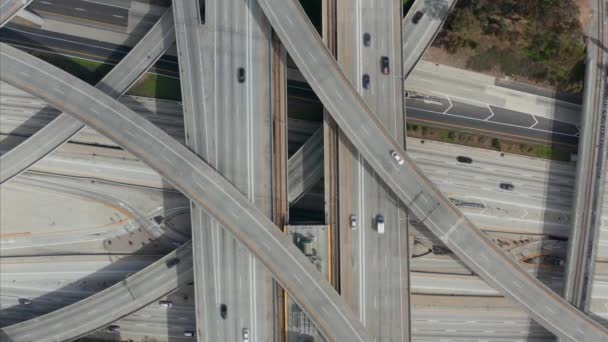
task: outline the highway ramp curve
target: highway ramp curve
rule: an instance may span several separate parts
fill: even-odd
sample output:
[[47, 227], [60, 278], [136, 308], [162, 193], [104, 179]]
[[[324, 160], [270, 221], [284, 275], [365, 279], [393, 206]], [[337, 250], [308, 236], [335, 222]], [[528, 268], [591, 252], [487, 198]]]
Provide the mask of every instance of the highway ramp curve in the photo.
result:
[[[98, 83], [96, 87], [112, 97], [117, 98], [124, 94], [162, 55], [175, 41], [173, 14], [171, 6], [165, 12], [157, 22], [128, 54]], [[39, 160], [54, 151], [85, 127], [81, 121], [65, 113], [61, 113], [60, 115], [31, 137], [0, 156], [0, 184], [3, 184], [24, 171]]]
[[[128, 315], [191, 282], [193, 278], [192, 249], [191, 243], [187, 242], [172, 252], [135, 274], [100, 292], [66, 307], [27, 321], [6, 327], [0, 330], [0, 342], [34, 341], [38, 342], [69, 341], [84, 336]], [[178, 264], [171, 266], [167, 263], [176, 258], [180, 259]]]
[[[407, 155], [399, 143], [392, 138], [352, 86], [320, 38], [299, 4], [294, 0], [258, 0], [268, 19], [292, 58], [323, 104], [342, 130], [377, 173], [408, 208], [410, 213], [421, 221], [466, 263], [473, 270], [489, 284], [507, 297], [516, 301], [541, 325], [564, 340], [592, 342], [608, 340], [608, 330], [571, 305], [507, 257], [443, 195], [439, 191]], [[399, 154], [405, 160], [400, 166], [393, 157], [392, 152]]]
[[[288, 237], [220, 174], [184, 146], [173, 139], [157, 127], [125, 106], [84, 82], [45, 62], [0, 42], [0, 79], [46, 101], [56, 108], [72, 115], [113, 140], [153, 168], [184, 194], [218, 220], [266, 266], [281, 285], [307, 313], [328, 341], [373, 341], [346, 303]], [[6, 341], [28, 341], [18, 336], [9, 335], [4, 331]]]

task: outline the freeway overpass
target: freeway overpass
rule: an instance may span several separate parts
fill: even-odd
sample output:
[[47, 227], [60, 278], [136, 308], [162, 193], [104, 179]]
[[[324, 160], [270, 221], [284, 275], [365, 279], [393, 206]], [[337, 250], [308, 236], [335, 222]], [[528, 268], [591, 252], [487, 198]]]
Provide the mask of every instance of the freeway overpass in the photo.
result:
[[[142, 39], [98, 84], [97, 88], [115, 98], [120, 97], [138, 80], [175, 41], [173, 18], [173, 12], [170, 7]], [[86, 126], [68, 114], [61, 114], [56, 119], [39, 131], [33, 136], [0, 157], [0, 184], [4, 183], [25, 170], [39, 160], [54, 151]]]
[[0, 44], [0, 69], [2, 80], [27, 90], [59, 109], [72, 114], [111, 138], [155, 169], [179, 190], [210, 213], [258, 257], [260, 261], [270, 270], [277, 281], [310, 316], [324, 336], [331, 340], [371, 341], [365, 330], [340, 297], [296, 246], [262, 213], [230, 183], [216, 171], [198, 158], [188, 149], [168, 136], [157, 127], [116, 101], [82, 81], [44, 62], [4, 44]]
[[[299, 5], [293, 1], [259, 0], [264, 12], [302, 73], [340, 127], [367, 161], [409, 209], [412, 214], [422, 222], [465, 262], [472, 269], [493, 287], [510, 298], [520, 303], [538, 322], [557, 335], [570, 340], [583, 341], [594, 341], [606, 338], [608, 331], [570, 305], [537, 280], [520, 269], [518, 265], [507, 259], [495, 245], [438, 191], [406, 155], [399, 143], [390, 137], [361, 98], [352, 87], [327, 49], [321, 41]], [[391, 155], [391, 151], [396, 151], [404, 160], [404, 165], [398, 165]]]

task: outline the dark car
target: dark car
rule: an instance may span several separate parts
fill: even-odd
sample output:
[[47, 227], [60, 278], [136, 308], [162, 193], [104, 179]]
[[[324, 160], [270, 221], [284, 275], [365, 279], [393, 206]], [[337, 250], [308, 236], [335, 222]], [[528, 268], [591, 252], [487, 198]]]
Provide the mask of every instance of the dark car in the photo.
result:
[[381, 59], [381, 70], [383, 74], [387, 75], [390, 73], [389, 62], [389, 57], [385, 56], [382, 56]]
[[371, 46], [371, 35], [368, 33], [364, 33], [363, 36], [363, 42], [364, 46], [368, 47]]
[[227, 318], [227, 305], [225, 304], [221, 304], [220, 307], [220, 314], [223, 320]]
[[238, 82], [241, 83], [245, 82], [245, 69], [241, 67], [240, 66], [237, 70], [237, 74]]
[[508, 190], [512, 190], [514, 189], [514, 185], [509, 183], [500, 183], [500, 185], [499, 185], [501, 189]]
[[20, 297], [22, 298], [18, 298], [18, 300], [19, 304], [24, 305], [30, 305], [32, 304], [32, 300], [28, 298]]
[[424, 13], [420, 11], [417, 11], [414, 15], [412, 19], [412, 22], [415, 24], [417, 24], [420, 20], [423, 17]]
[[362, 78], [362, 85], [364, 89], [369, 89], [371, 85], [370, 78], [368, 74], [364, 74]]
[[470, 157], [462, 156], [458, 156], [457, 159], [458, 162], [463, 163], [471, 164], [472, 163], [472, 159]]
[[433, 244], [432, 249], [433, 254], [438, 255], [445, 255], [450, 254], [450, 250], [446, 248], [441, 246], [434, 245]]
[[116, 325], [111, 325], [107, 327], [107, 330], [110, 332], [120, 332], [120, 326]]
[[178, 258], [174, 258], [166, 262], [166, 266], [169, 268], [174, 266], [178, 264], [180, 261], [180, 259]]

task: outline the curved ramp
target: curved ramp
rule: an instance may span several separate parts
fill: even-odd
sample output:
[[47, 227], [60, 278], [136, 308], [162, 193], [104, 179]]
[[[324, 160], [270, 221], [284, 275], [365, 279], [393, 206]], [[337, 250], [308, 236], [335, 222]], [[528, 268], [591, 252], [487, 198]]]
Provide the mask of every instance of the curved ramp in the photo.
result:
[[[169, 8], [138, 44], [97, 84], [97, 88], [114, 98], [118, 98], [132, 86], [162, 55], [173, 43], [175, 39], [172, 8]], [[21, 143], [0, 157], [0, 185], [26, 170], [32, 165], [54, 151], [85, 127], [83, 123], [69, 115], [63, 113], [27, 140]]]
[[[188, 242], [159, 260], [124, 280], [98, 293], [73, 304], [39, 317], [0, 329], [0, 342], [35, 341], [39, 342], [68, 341], [84, 336], [136, 311], [154, 301], [191, 282], [193, 274], [191, 242]], [[172, 266], [169, 262], [176, 258], [180, 259], [178, 264]]]

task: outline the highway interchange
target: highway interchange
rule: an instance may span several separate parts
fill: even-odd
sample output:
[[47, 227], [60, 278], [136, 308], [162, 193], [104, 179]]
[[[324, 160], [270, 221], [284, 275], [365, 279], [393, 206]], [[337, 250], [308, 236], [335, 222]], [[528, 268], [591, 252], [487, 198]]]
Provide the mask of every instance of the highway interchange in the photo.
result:
[[[128, 171], [120, 167], [103, 167], [112, 172], [97, 171], [95, 178], [121, 178], [123, 182], [91, 185], [87, 188], [82, 182], [79, 186], [77, 181], [53, 179], [58, 177], [46, 173], [49, 169], [62, 170], [61, 173], [72, 173], [74, 176], [91, 175], [91, 170], [86, 165], [101, 161], [96, 154], [89, 152], [97, 146], [83, 147], [65, 145], [44, 160], [37, 164], [31, 170], [39, 170], [22, 174], [9, 184], [2, 185], [11, 196], [20, 196], [24, 189], [34, 187], [53, 189], [52, 192], [64, 192], [70, 194], [70, 186], [75, 186], [71, 192], [90, 201], [110, 204], [131, 202], [138, 205], [125, 207], [125, 204], [120, 205], [127, 209], [128, 222], [132, 222], [131, 227], [146, 227], [146, 233], [135, 233], [144, 241], [159, 238], [162, 240], [169, 238], [162, 250], [170, 251], [171, 240], [175, 246], [186, 242], [190, 238], [181, 231], [167, 230], [165, 224], [146, 224], [155, 221], [156, 217], [171, 216], [171, 209], [183, 214], [188, 212], [185, 198], [177, 194], [168, 183], [163, 180], [165, 178], [175, 187], [199, 205], [202, 205], [225, 225], [233, 235], [253, 251], [258, 259], [269, 268], [276, 280], [287, 289], [313, 320], [327, 340], [356, 339], [371, 340], [371, 336], [409, 341], [409, 310], [403, 308], [409, 306], [409, 300], [394, 302], [388, 299], [394, 294], [386, 295], [383, 289], [379, 290], [380, 296], [375, 292], [373, 283], [366, 285], [366, 277], [382, 279], [382, 272], [395, 273], [389, 270], [394, 264], [397, 270], [403, 269], [408, 272], [408, 266], [413, 272], [416, 267], [420, 267], [420, 260], [428, 260], [421, 257], [412, 259], [410, 265], [399, 266], [411, 251], [400, 250], [401, 246], [407, 246], [408, 234], [392, 239], [395, 244], [388, 247], [365, 247], [365, 243], [359, 253], [367, 249], [365, 257], [361, 257], [363, 262], [369, 262], [372, 270], [379, 258], [389, 268], [380, 268], [379, 276], [374, 272], [358, 270], [359, 276], [357, 278], [362, 280], [364, 296], [355, 300], [370, 303], [362, 306], [372, 310], [370, 315], [359, 309], [359, 319], [365, 324], [365, 330], [354, 315], [344, 305], [354, 305], [348, 298], [345, 304], [321, 277], [316, 275], [313, 268], [307, 266], [306, 258], [299, 256], [299, 252], [288, 240], [281, 237], [279, 230], [260, 212], [242, 194], [254, 202], [259, 196], [256, 189], [252, 189], [253, 183], [238, 191], [205, 163], [203, 163], [171, 138], [188, 142], [201, 133], [204, 141], [208, 141], [208, 134], [196, 130], [196, 115], [201, 115], [203, 121], [206, 115], [210, 117], [225, 112], [226, 114], [221, 114], [222, 119], [231, 113], [239, 114], [238, 110], [241, 99], [245, 101], [242, 108], [247, 108], [246, 113], [252, 113], [251, 108], [260, 108], [263, 104], [252, 104], [248, 97], [253, 92], [263, 91], [264, 87], [251, 87], [249, 78], [244, 86], [249, 89], [244, 94], [238, 96], [238, 101], [233, 103], [224, 102], [224, 106], [220, 105], [227, 96], [221, 93], [232, 94], [239, 86], [234, 77], [227, 82], [227, 88], [217, 84], [222, 78], [214, 80], [214, 76], [208, 77], [216, 71], [223, 58], [216, 58], [216, 65], [204, 66], [199, 71], [187, 72], [191, 76], [194, 74], [198, 75], [191, 78], [190, 84], [198, 84], [199, 89], [193, 93], [200, 93], [211, 88], [205, 82], [214, 82], [216, 100], [204, 96], [199, 105], [196, 101], [188, 103], [188, 97], [184, 98], [185, 133], [176, 129], [170, 137], [148, 123], [126, 107], [104, 96], [87, 85], [67, 75], [64, 72], [52, 69], [33, 58], [2, 44], [2, 80], [25, 90], [43, 101], [33, 105], [38, 109], [47, 103], [60, 110], [64, 110], [95, 128], [159, 172], [152, 171], [135, 159], [126, 155], [117, 159], [123, 162], [132, 163]], [[374, 66], [374, 60], [349, 62], [359, 66], [355, 73], [353, 86], [363, 93], [363, 98], [359, 97], [326, 51], [315, 37], [312, 29], [303, 19], [304, 16], [294, 4], [274, 4], [273, 1], [260, 1], [261, 8], [257, 9], [257, 16], [260, 16], [262, 9], [312, 88], [327, 107], [345, 134], [360, 152], [362, 157], [355, 159], [360, 164], [364, 157], [368, 164], [366, 167], [358, 166], [364, 172], [371, 172], [370, 167], [375, 168], [375, 172], [370, 173], [372, 182], [363, 186], [366, 191], [375, 186], [379, 190], [377, 202], [381, 202], [383, 198], [397, 208], [404, 204], [397, 204], [400, 201], [410, 208], [410, 217], [414, 224], [410, 228], [419, 241], [433, 241], [432, 244], [446, 244], [458, 257], [455, 260], [453, 255], [446, 259], [458, 262], [462, 259], [468, 266], [462, 273], [468, 272], [468, 278], [462, 278], [466, 282], [458, 285], [458, 277], [446, 275], [452, 284], [444, 288], [447, 292], [434, 287], [432, 277], [428, 280], [424, 273], [411, 273], [411, 284], [400, 283], [403, 277], [398, 277], [398, 292], [402, 296], [404, 291], [411, 291], [412, 294], [467, 294], [476, 296], [498, 296], [506, 291], [507, 297], [520, 301], [529, 311], [528, 316], [516, 310], [515, 318], [528, 322], [529, 316], [541, 323], [550, 331], [565, 339], [581, 341], [595, 341], [605, 335], [605, 331], [589, 319], [567, 305], [533, 277], [535, 275], [541, 277], [541, 281], [546, 282], [541, 273], [551, 274], [551, 271], [534, 274], [537, 271], [519, 268], [517, 258], [512, 261], [502, 256], [503, 248], [501, 252], [489, 238], [495, 241], [504, 239], [505, 233], [513, 233], [513, 227], [519, 227], [519, 234], [547, 234], [561, 238], [567, 237], [570, 223], [570, 215], [563, 214], [572, 205], [568, 198], [572, 196], [573, 168], [572, 163], [541, 165], [542, 163], [520, 160], [521, 165], [536, 165], [525, 167], [520, 180], [516, 181], [517, 190], [511, 193], [499, 193], [500, 202], [496, 198], [497, 186], [501, 178], [488, 177], [481, 183], [478, 181], [471, 185], [470, 173], [478, 173], [478, 177], [485, 177], [490, 170], [504, 170], [504, 177], [512, 180], [514, 173], [522, 173], [521, 167], [513, 167], [514, 160], [508, 160], [496, 154], [489, 157], [481, 151], [480, 158], [474, 157], [475, 167], [477, 169], [477, 161], [487, 159], [487, 166], [483, 162], [479, 165], [479, 171], [455, 162], [453, 152], [447, 147], [443, 153], [440, 146], [429, 155], [421, 146], [421, 142], [412, 141], [412, 148], [408, 144], [408, 156], [402, 151], [403, 137], [395, 136], [402, 141], [399, 145], [381, 127], [369, 108], [380, 110], [385, 114], [391, 111], [374, 108], [387, 105], [383, 101], [374, 105], [374, 97], [367, 94], [361, 88], [358, 79], [361, 77], [361, 67]], [[156, 290], [140, 300], [135, 300], [132, 305], [120, 306], [107, 310], [111, 314], [89, 319], [88, 324], [81, 327], [81, 330], [63, 331], [62, 324], [50, 324], [51, 330], [45, 331], [33, 325], [30, 331], [19, 330], [23, 326], [28, 326], [27, 322], [1, 330], [4, 335], [0, 334], [2, 340], [32, 339], [31, 335], [40, 334], [34, 339], [42, 341], [44, 338], [77, 338], [107, 325], [114, 320], [145, 306], [147, 304], [192, 281], [192, 265], [188, 263], [188, 256], [181, 257], [178, 265], [184, 265], [183, 276], [172, 274], [154, 280], [144, 285]], [[215, 314], [220, 302], [218, 298], [207, 304], [196, 303], [196, 320], [186, 319], [185, 328], [171, 328], [169, 332], [162, 328], [151, 329], [161, 336], [168, 333], [170, 336], [182, 334], [180, 338], [184, 338], [183, 331], [193, 329], [192, 325], [197, 325], [200, 334], [213, 334], [218, 336], [230, 336], [229, 339], [237, 338], [242, 327], [253, 327], [255, 339], [262, 339], [267, 332], [264, 331], [264, 324], [270, 324], [254, 318], [257, 316], [254, 314], [251, 319], [234, 320], [234, 325], [229, 329], [227, 324], [223, 333], [220, 326], [201, 330], [201, 326], [211, 322], [209, 316]], [[499, 340], [502, 337], [496, 334], [494, 328], [472, 328], [473, 330], [450, 328], [450, 318], [452, 314], [441, 315], [432, 318], [421, 314], [421, 319], [412, 314], [411, 336], [417, 336], [421, 341], [429, 336], [443, 336], [452, 339], [483, 338], [486, 334]], [[195, 49], [187, 49], [185, 54], [191, 59], [191, 63], [198, 63], [202, 59], [197, 51], [200, 41], [195, 41], [190, 35], [198, 31], [199, 20], [197, 11], [184, 11], [181, 1], [175, 11], [178, 51], [180, 46], [180, 39], [188, 41], [181, 46], [195, 47]], [[231, 198], [224, 197], [222, 200], [236, 201], [261, 226], [258, 229], [265, 229], [281, 249], [278, 253], [285, 253], [285, 259], [275, 257], [264, 244], [270, 241], [260, 237], [262, 242], [245, 238], [255, 236], [253, 227], [243, 227], [251, 224], [247, 217], [239, 214], [234, 209], [222, 205], [220, 199], [224, 194], [210, 193], [209, 187], [217, 187], [216, 184], [222, 184], [218, 189], [223, 189]], [[4, 173], [6, 163], [3, 166], [3, 182], [23, 171], [36, 161], [59, 147], [83, 126], [80, 122], [73, 121], [71, 130], [73, 133], [65, 134], [69, 125], [61, 124], [59, 127], [61, 133], [57, 142], [46, 145], [41, 153], [33, 155], [28, 151], [18, 155], [18, 161], [26, 160], [24, 166], [15, 162], [8, 165], [18, 165], [7, 174]], [[209, 245], [202, 250], [210, 249], [206, 259], [203, 253], [197, 256], [198, 250], [194, 249], [194, 280], [199, 286], [189, 288], [197, 299], [202, 298], [201, 291], [213, 291], [208, 289], [204, 278], [197, 278], [206, 274], [196, 260], [203, 259], [209, 269], [218, 261], [213, 261], [216, 239], [207, 239], [202, 233], [203, 226], [193, 235], [195, 247], [198, 244], [207, 243]], [[150, 198], [150, 205], [139, 208], [145, 195], [144, 189], [140, 189], [141, 195], [131, 195], [128, 199], [111, 196], [122, 183], [140, 182], [157, 189], [162, 189]], [[103, 227], [100, 231], [88, 231], [85, 236], [97, 236], [97, 239], [82, 241], [77, 235], [68, 244], [81, 248], [87, 243], [101, 251], [110, 251], [105, 241], [113, 241], [111, 236], [115, 236], [117, 241], [121, 241], [120, 234], [124, 232], [107, 232]], [[172, 42], [172, 33], [162, 35], [160, 47], [148, 55], [149, 57], [139, 71], [134, 72], [130, 82], [119, 88], [118, 93], [110, 95], [119, 96], [129, 87], [138, 76], [152, 65]], [[223, 135], [224, 138], [230, 134], [236, 134], [235, 137], [244, 136], [244, 149], [251, 153], [253, 147], [260, 147], [262, 154], [268, 149], [250, 136], [251, 132], [261, 133], [260, 128], [245, 127], [245, 133], [232, 132], [232, 127], [226, 125], [226, 133], [215, 132]], [[386, 303], [380, 307], [397, 320], [395, 324], [390, 324], [396, 328], [387, 330], [375, 330], [374, 325], [379, 326], [383, 322], [382, 315], [373, 316], [380, 299]], [[69, 317], [76, 317], [80, 307], [88, 308], [95, 305], [90, 303], [102, 303], [98, 300], [103, 299], [104, 291], [90, 297], [89, 305], [86, 300], [65, 308], [63, 311]], [[225, 162], [224, 171], [220, 165], [218, 171], [230, 172], [231, 168], [252, 169], [251, 159], [261, 162], [258, 164], [263, 168], [269, 165], [250, 153], [242, 165], [230, 165], [236, 160], [229, 158]], [[28, 254], [28, 248], [37, 248], [29, 238], [9, 237], [11, 244], [24, 243], [22, 249], [16, 248], [12, 253]], [[238, 154], [240, 149], [221, 153], [219, 156], [208, 152], [201, 157], [217, 168], [220, 156]], [[153, 160], [151, 141], [162, 142], [166, 147], [159, 155], [165, 160]], [[16, 123], [28, 116], [18, 107], [24, 107], [21, 100], [12, 100]], [[239, 271], [236, 267], [233, 275], [228, 272], [215, 270], [217, 279], [225, 272], [227, 280], [248, 272], [248, 266]], [[397, 261], [389, 264], [387, 256], [380, 255], [377, 259], [373, 253], [394, 250], [398, 254]], [[125, 327], [124, 336], [141, 336], [141, 332], [127, 322], [120, 324]], [[534, 330], [530, 330], [533, 337], [541, 340], [550, 338], [547, 332], [535, 325]], [[406, 164], [398, 168], [388, 152], [399, 151]], [[155, 271], [147, 271], [149, 267], [128, 277], [127, 284]], [[484, 207], [482, 211], [460, 204], [468, 200], [482, 202]], [[287, 260], [295, 261], [306, 276], [304, 279], [293, 273], [293, 266], [289, 266]], [[206, 183], [207, 189], [200, 184], [206, 180], [192, 179], [192, 174], [202, 172], [214, 184]], [[434, 331], [433, 326], [442, 325], [445, 335], [424, 335], [421, 331]], [[380, 69], [375, 65], [373, 85], [382, 87]], [[385, 214], [388, 222], [398, 221], [404, 228], [396, 229], [399, 231], [405, 228], [406, 219]], [[263, 295], [249, 295], [249, 301], [258, 299], [267, 305], [271, 305], [272, 297], [264, 299]], [[122, 254], [134, 251], [131, 239], [128, 245], [115, 246]], [[175, 204], [179, 203], [179, 208], [167, 207], [167, 192], [173, 193]], [[76, 154], [85, 157], [76, 169], [69, 165]], [[236, 64], [227, 67], [227, 72], [234, 69], [234, 66], [248, 65], [246, 70], [252, 69], [250, 61], [241, 64], [237, 59]], [[471, 276], [474, 272], [490, 283], [497, 291]], [[93, 133], [89, 139], [105, 140], [104, 145], [113, 145], [114, 143]], [[74, 96], [76, 93], [87, 98], [91, 106], [81, 103]], [[58, 314], [47, 314], [44, 319], [66, 320]], [[314, 284], [324, 295], [320, 298], [318, 292], [309, 290], [315, 287], [309, 286], [307, 291], [304, 284]], [[145, 52], [146, 44], [137, 45], [127, 56], [137, 56], [137, 48], [143, 46]], [[161, 216], [153, 214], [155, 207], [164, 207], [165, 212]], [[593, 288], [597, 298], [605, 298], [600, 287]], [[489, 272], [490, 267], [495, 268], [500, 265], [509, 271]], [[55, 85], [50, 91], [44, 91], [44, 82], [50, 82]], [[401, 307], [401, 319], [392, 314], [395, 307]], [[166, 129], [171, 123], [160, 119], [160, 128]], [[133, 180], [133, 170], [145, 176], [141, 179]], [[169, 324], [170, 317], [160, 319], [161, 323], [150, 323], [159, 325]], [[154, 322], [153, 316], [130, 316]], [[476, 232], [477, 228], [473, 224], [488, 232], [488, 237]], [[478, 315], [466, 320], [473, 324], [481, 320]], [[195, 151], [201, 148], [208, 148], [207, 142], [201, 145], [192, 145]], [[122, 286], [107, 289], [114, 296], [112, 291], [121, 291]], [[458, 207], [463, 210], [466, 216], [456, 215]], [[66, 235], [60, 233], [55, 238], [65, 241]], [[391, 55], [391, 60], [399, 60], [399, 53]], [[34, 133], [33, 131], [17, 138], [21, 140]], [[367, 216], [373, 217], [373, 213], [357, 215], [364, 219]], [[184, 80], [188, 78], [182, 75], [182, 89], [188, 89], [188, 86], [184, 87]], [[27, 139], [20, 146], [27, 146], [29, 142], [36, 140]], [[348, 125], [356, 122], [362, 125], [356, 128]], [[10, 137], [11, 129], [0, 133]], [[382, 139], [378, 141], [366, 138], [366, 135]], [[49, 244], [48, 237], [42, 237], [41, 242]], [[238, 292], [227, 297], [232, 298], [242, 296]], [[173, 25], [164, 24], [165, 28], [158, 31], [167, 32], [167, 28]], [[477, 188], [475, 197], [471, 195], [471, 188]], [[181, 250], [189, 250], [189, 244], [182, 245]], [[420, 183], [410, 183], [406, 179], [416, 179]], [[522, 293], [522, 283], [530, 293]], [[418, 170], [408, 158], [409, 157], [421, 168]], [[244, 178], [231, 178], [233, 184]], [[223, 252], [233, 258], [236, 252]], [[281, 23], [277, 19], [280, 16], [288, 19]], [[48, 130], [44, 129], [33, 136], [45, 137], [39, 134]], [[243, 254], [244, 259], [253, 259], [249, 254]], [[105, 91], [110, 92], [118, 87], [111, 86]], [[223, 231], [215, 224], [216, 234]], [[289, 25], [300, 29], [286, 28], [280, 25]], [[257, 86], [255, 73], [246, 77], [252, 77]], [[119, 124], [122, 126], [121, 130], [111, 128]], [[182, 171], [192, 167], [192, 174]], [[185, 55], [179, 52], [180, 64]], [[126, 225], [122, 229], [129, 234], [129, 227]], [[374, 226], [359, 230], [361, 234]], [[390, 83], [401, 84], [391, 77]], [[11, 109], [2, 109], [2, 114], [10, 112]], [[238, 313], [247, 312], [247, 309], [237, 309]], [[280, 271], [281, 267], [286, 271], [288, 266], [292, 271], [287, 272]], [[336, 303], [335, 306], [326, 306], [327, 302]], [[173, 17], [170, 11], [163, 18]], [[68, 114], [61, 114], [58, 118], [69, 117]], [[468, 150], [467, 156], [478, 152]], [[486, 265], [480, 264], [478, 260], [486, 260]], [[251, 122], [258, 122], [259, 119], [246, 119]], [[254, 191], [255, 195], [247, 195], [247, 191]], [[390, 284], [391, 281], [380, 281], [381, 284]], [[133, 122], [140, 126], [129, 128]], [[13, 152], [2, 155], [3, 160]], [[505, 338], [514, 338], [515, 335], [505, 335]], [[112, 152], [107, 154], [118, 156], [121, 154]], [[478, 285], [464, 285], [471, 281]], [[171, 254], [162, 260], [171, 260]], [[187, 22], [187, 25], [179, 26], [180, 22]], [[561, 315], [553, 315], [558, 311], [563, 311]], [[261, 78], [267, 71], [260, 71]], [[167, 161], [178, 165], [166, 165]], [[268, 170], [259, 173], [269, 175]], [[234, 241], [229, 235], [226, 241]], [[438, 234], [439, 240], [430, 233]], [[393, 72], [400, 68], [392, 66]], [[238, 304], [230, 303], [232, 309]], [[88, 320], [84, 315], [78, 319]], [[307, 51], [307, 56], [302, 55], [302, 51]], [[203, 103], [209, 99], [211, 105]], [[378, 210], [388, 213], [386, 208]], [[251, 32], [245, 33], [245, 36], [251, 36]], [[201, 81], [201, 75], [208, 75]], [[143, 133], [138, 127], [145, 127]], [[266, 284], [272, 284], [267, 277]], [[520, 332], [526, 329], [518, 326]], [[515, 281], [506, 279], [517, 277]], [[4, 95], [6, 86], [1, 89]], [[269, 188], [263, 185], [261, 190]], [[104, 241], [102, 245], [95, 241]], [[430, 286], [423, 285], [430, 281]], [[146, 143], [144, 137], [150, 138]], [[472, 258], [473, 252], [478, 256]], [[50, 122], [61, 122], [59, 119]], [[238, 32], [238, 24], [234, 32]], [[178, 164], [185, 160], [186, 164]], [[396, 228], [388, 228], [393, 232]], [[452, 266], [447, 267], [452, 270], [455, 268]], [[319, 80], [319, 75], [325, 75]], [[164, 231], [167, 236], [161, 236]], [[431, 324], [427, 329], [425, 324]], [[478, 243], [479, 247], [471, 243]], [[434, 265], [438, 262], [430, 261]], [[444, 197], [438, 192], [447, 195]], [[103, 212], [100, 211], [100, 220]], [[236, 158], [237, 163], [241, 158]], [[175, 279], [180, 279], [177, 284]], [[222, 322], [218, 317], [217, 322]], [[401, 101], [401, 97], [395, 95]], [[202, 106], [200, 110], [196, 106]], [[228, 284], [234, 280], [228, 280]], [[228, 146], [224, 143], [221, 146]]]

